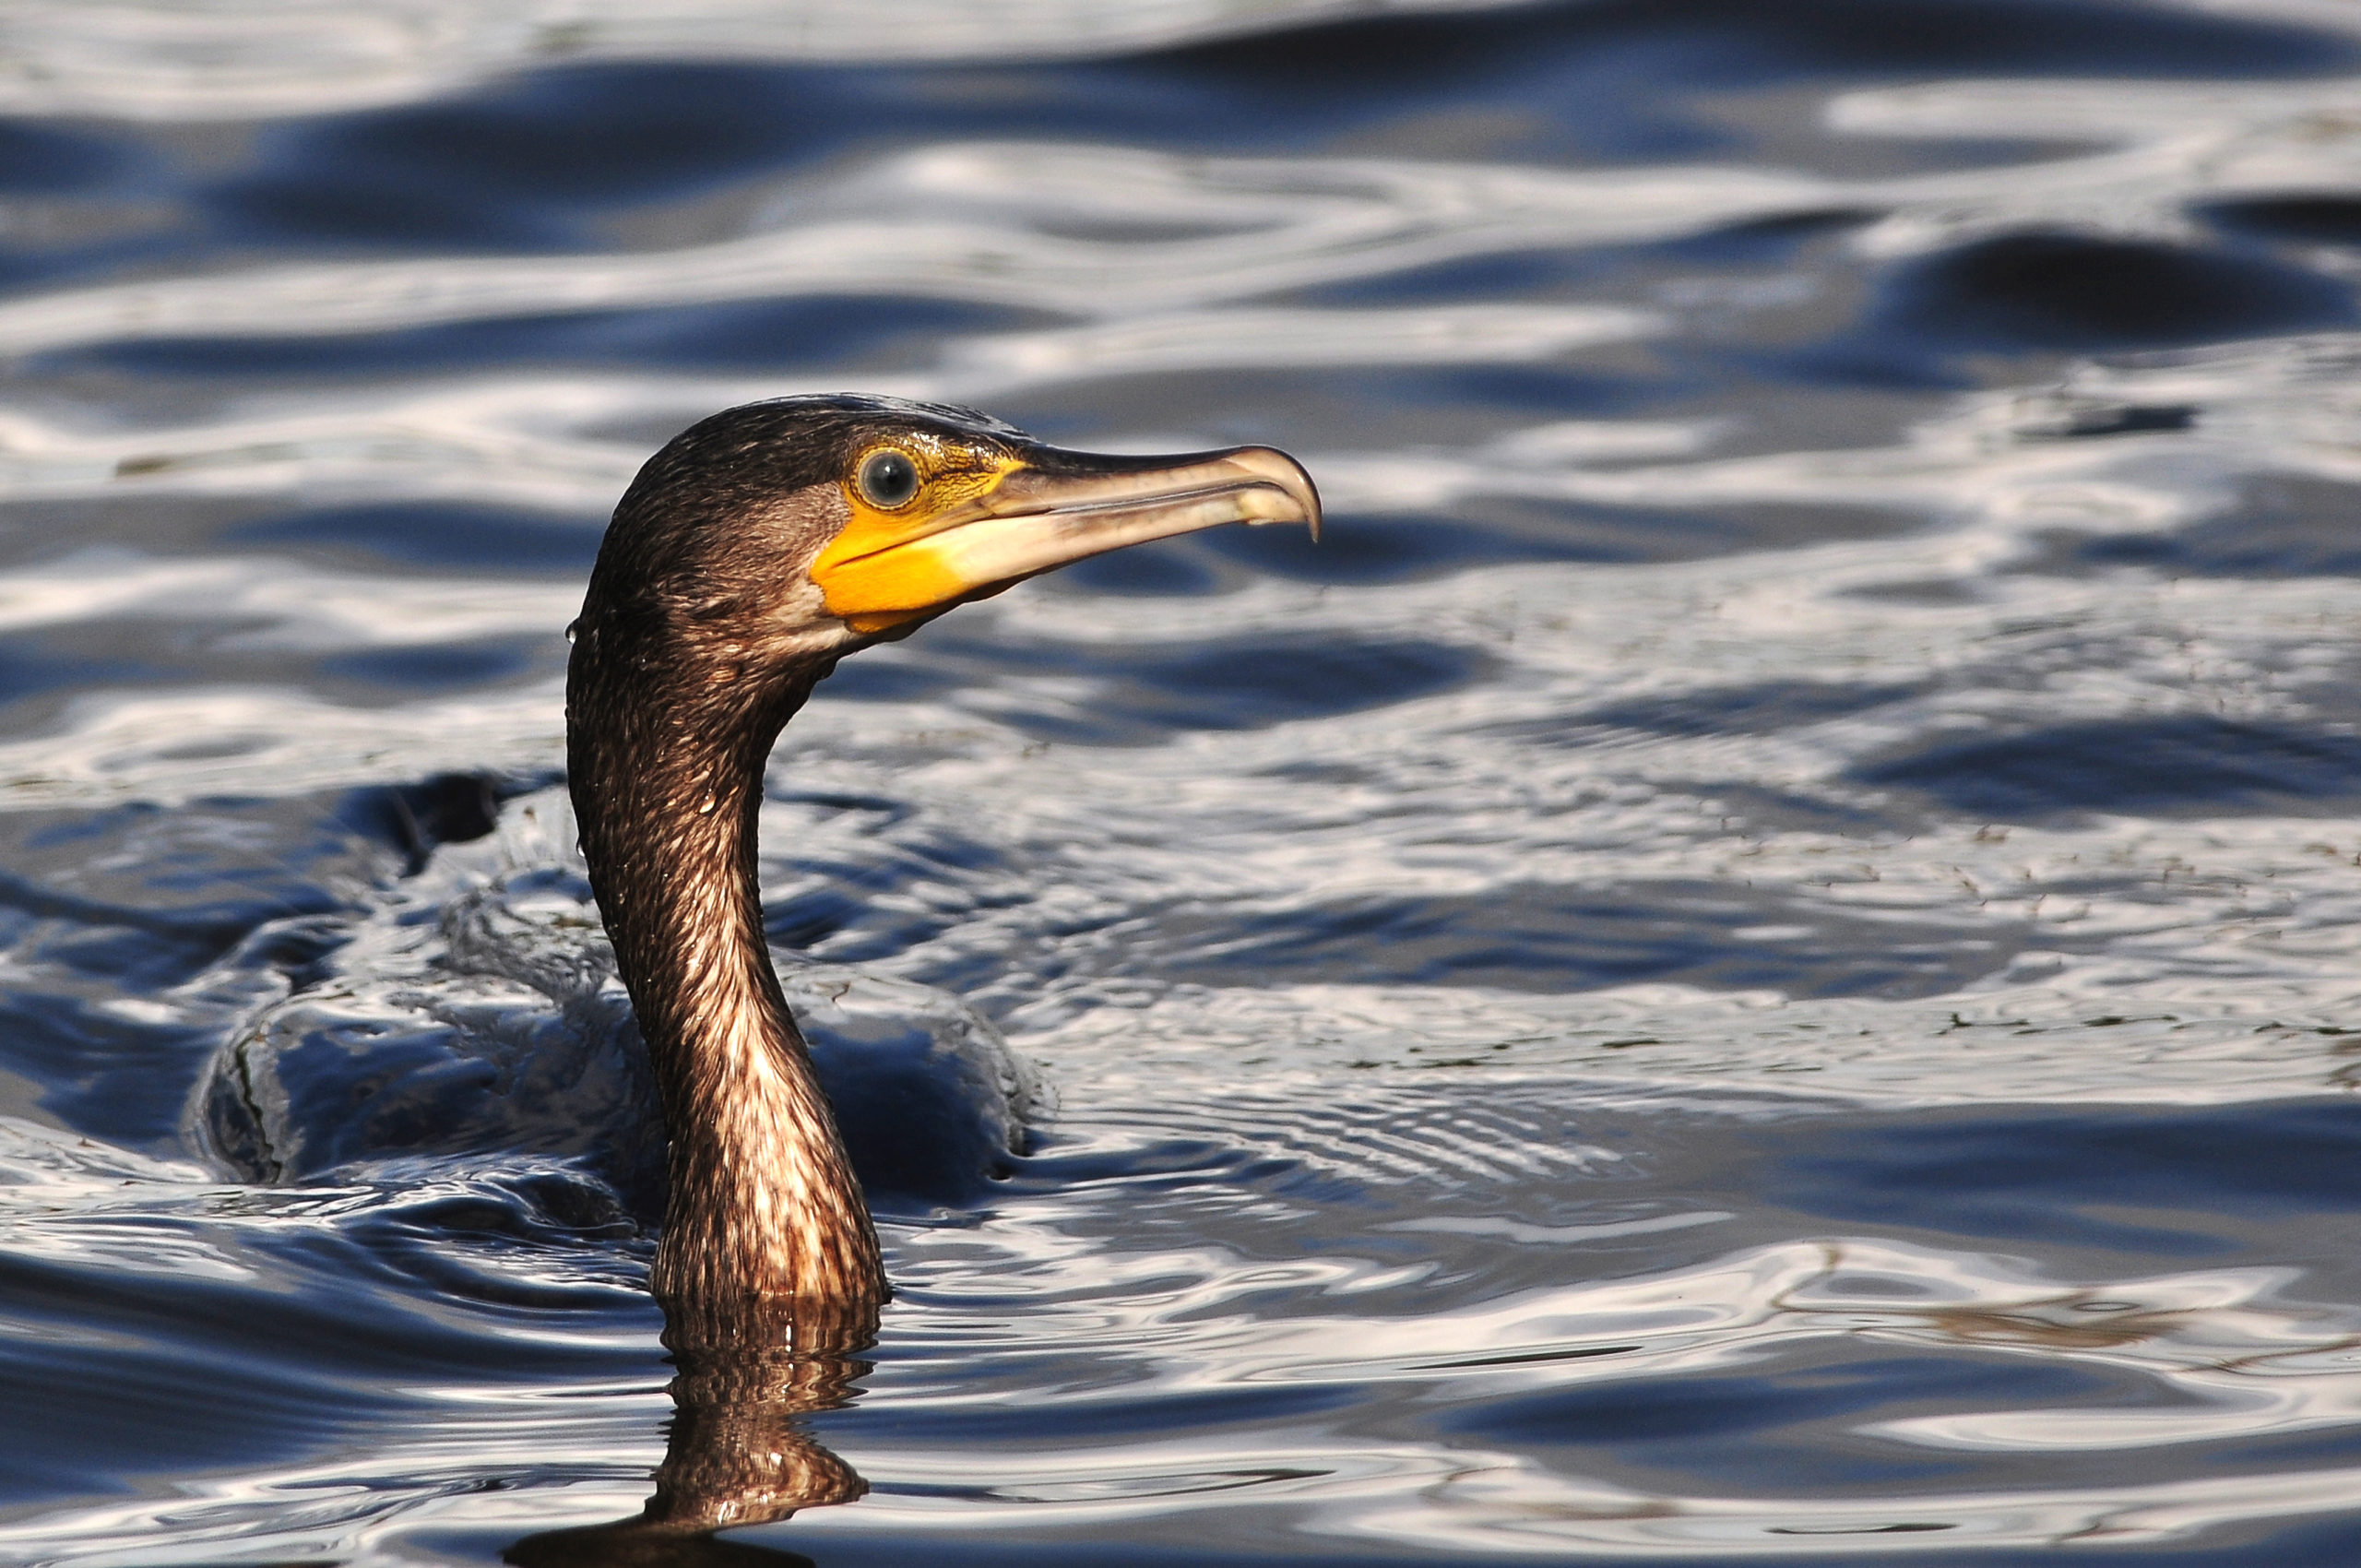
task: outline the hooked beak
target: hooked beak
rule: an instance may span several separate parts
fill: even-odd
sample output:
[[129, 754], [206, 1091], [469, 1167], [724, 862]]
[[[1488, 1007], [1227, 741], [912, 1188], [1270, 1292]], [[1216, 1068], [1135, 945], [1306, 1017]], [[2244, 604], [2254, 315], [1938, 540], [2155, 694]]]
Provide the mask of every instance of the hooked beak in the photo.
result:
[[1234, 522], [1306, 524], [1316, 540], [1322, 513], [1315, 485], [1300, 464], [1273, 447], [1252, 446], [1180, 457], [1112, 457], [1029, 446], [991, 487], [937, 510], [859, 518], [829, 544], [810, 569], [830, 612], [866, 635], [1006, 587], [1023, 578], [1115, 549]]

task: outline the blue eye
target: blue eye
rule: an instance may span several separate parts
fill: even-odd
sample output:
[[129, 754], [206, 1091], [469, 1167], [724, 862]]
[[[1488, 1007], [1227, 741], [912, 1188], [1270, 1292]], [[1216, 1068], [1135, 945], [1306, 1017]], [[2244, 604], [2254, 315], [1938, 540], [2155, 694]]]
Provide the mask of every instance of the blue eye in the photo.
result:
[[889, 449], [874, 453], [862, 463], [858, 475], [859, 489], [865, 501], [882, 509], [895, 509], [908, 504], [919, 489], [919, 476], [914, 461], [902, 452]]

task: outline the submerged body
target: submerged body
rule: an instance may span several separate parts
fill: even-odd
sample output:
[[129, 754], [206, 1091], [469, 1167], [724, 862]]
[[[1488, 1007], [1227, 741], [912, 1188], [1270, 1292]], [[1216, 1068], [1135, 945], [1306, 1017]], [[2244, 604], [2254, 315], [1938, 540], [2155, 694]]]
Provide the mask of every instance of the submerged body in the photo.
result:
[[[336, 921], [287, 994], [257, 1011], [218, 1051], [190, 1106], [192, 1140], [240, 1179], [265, 1185], [386, 1180], [407, 1188], [474, 1178], [492, 1162], [528, 1161], [535, 1191], [580, 1223], [656, 1227], [666, 1201], [666, 1128], [647, 1057], [579, 855], [573, 808], [562, 785], [480, 808], [488, 821], [465, 823], [353, 920]], [[984, 1017], [940, 990], [850, 967], [777, 953], [778, 975], [861, 1181], [871, 1196], [928, 1206], [968, 1204], [1020, 1154], [1043, 1089]]]
[[592, 885], [647, 1044], [670, 1137], [667, 1218], [651, 1283], [667, 1301], [717, 1301], [752, 1294], [879, 1301], [888, 1289], [866, 1202], [764, 943], [756, 873], [757, 824], [766, 757], [780, 730], [841, 657], [1038, 572], [1123, 545], [1236, 521], [1318, 523], [1317, 494], [1299, 464], [1265, 447], [1150, 459], [1065, 453], [968, 410], [848, 397], [789, 398], [731, 410], [694, 426], [651, 459], [622, 500], [602, 545], [577, 626], [568, 681], [568, 779]]

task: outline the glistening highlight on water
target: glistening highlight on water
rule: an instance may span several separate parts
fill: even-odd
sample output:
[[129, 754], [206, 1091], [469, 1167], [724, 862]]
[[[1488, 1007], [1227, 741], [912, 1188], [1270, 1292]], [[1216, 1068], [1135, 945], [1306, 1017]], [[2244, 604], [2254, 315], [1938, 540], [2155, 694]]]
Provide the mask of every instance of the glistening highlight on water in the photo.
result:
[[[2343, 0], [1570, 0], [1561, 4], [484, 4], [19, 0], [0, 25], [0, 1562], [123, 1568], [203, 1563], [1881, 1563], [2338, 1564], [2361, 1554], [2361, 20]], [[1280, 446], [1318, 478], [1324, 529], [1217, 528], [1084, 560], [846, 660], [768, 758], [757, 861], [764, 933], [859, 1149], [893, 1296], [870, 1329], [815, 1314], [774, 1335], [665, 1318], [648, 1289], [664, 1154], [567, 804], [564, 641], [614, 503], [651, 452], [717, 409], [841, 389], [987, 409], [1062, 448], [1131, 454]], [[924, 1096], [1007, 1111], [958, 1147]]]

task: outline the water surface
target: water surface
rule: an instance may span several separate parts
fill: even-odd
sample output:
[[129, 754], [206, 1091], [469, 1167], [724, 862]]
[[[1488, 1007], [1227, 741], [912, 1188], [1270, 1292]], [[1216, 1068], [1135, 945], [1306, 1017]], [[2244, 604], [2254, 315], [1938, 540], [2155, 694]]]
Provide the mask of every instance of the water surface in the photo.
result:
[[[1366, 9], [1327, 4], [563, 7], [34, 4], [0, 21], [0, 1559], [80, 1564], [664, 1561], [877, 1563], [1697, 1561], [2343, 1562], [2361, 1545], [2361, 21], [2336, 1], [1809, 0]], [[589, 943], [558, 794], [565, 626], [613, 497], [663, 438], [734, 400], [841, 387], [975, 403], [1063, 444], [1149, 451], [1263, 440], [1303, 457], [1331, 505], [1323, 541], [1237, 529], [1109, 556], [958, 612], [829, 680], [772, 760], [763, 864], [767, 926], [817, 1024], [874, 1043], [905, 1025], [1004, 1033], [1050, 1096], [1029, 1155], [976, 1191], [879, 1194], [895, 1302], [815, 1363], [760, 1341], [667, 1358], [623, 1037], [549, 999]], [[275, 1028], [299, 1045], [306, 1153], [244, 1164], [207, 1117], [223, 1050]], [[416, 1110], [457, 1037], [501, 1039], [523, 1114], [480, 1135]], [[651, 1495], [731, 1535], [624, 1527]]]

